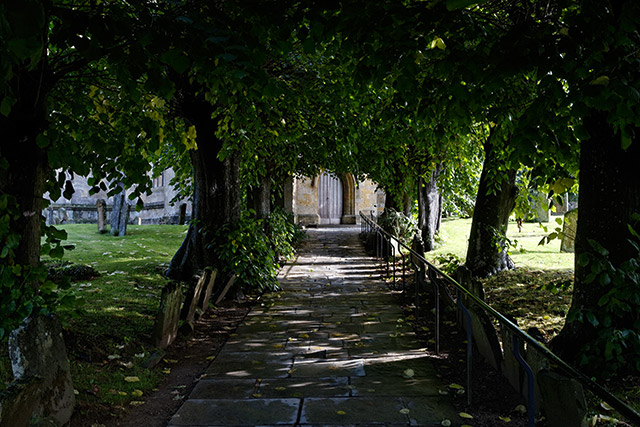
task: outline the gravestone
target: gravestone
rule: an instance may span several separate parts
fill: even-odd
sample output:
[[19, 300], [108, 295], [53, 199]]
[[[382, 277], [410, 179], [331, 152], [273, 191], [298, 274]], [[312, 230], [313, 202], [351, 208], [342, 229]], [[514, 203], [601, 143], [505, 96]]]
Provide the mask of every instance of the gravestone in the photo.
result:
[[174, 341], [177, 336], [179, 324], [181, 307], [183, 295], [180, 283], [176, 282], [171, 282], [162, 289], [160, 304], [156, 318], [153, 335], [156, 346], [162, 348], [166, 348]]
[[186, 221], [186, 211], [187, 207], [186, 203], [182, 203], [179, 207], [179, 213], [178, 224], [180, 225], [184, 225]]
[[568, 252], [572, 253], [575, 252], [575, 240], [577, 228], [578, 214], [578, 209], [574, 209], [567, 212], [564, 217], [563, 228], [563, 233], [560, 252]]
[[[23, 403], [19, 407], [23, 413], [19, 414], [22, 418], [35, 419], [47, 419], [52, 421], [57, 425], [63, 425], [69, 422], [75, 405], [75, 397], [65, 345], [62, 333], [62, 327], [58, 319], [51, 315], [39, 315], [25, 319], [18, 328], [10, 333], [8, 345], [14, 378], [18, 381], [17, 399], [13, 402]], [[39, 384], [36, 388], [34, 382]]]
[[113, 236], [124, 236], [126, 233], [127, 224], [129, 216], [129, 212], [130, 206], [126, 199], [126, 193], [123, 184], [121, 183], [117, 185], [122, 189], [113, 199], [113, 209], [111, 215], [111, 227], [110, 234]]
[[214, 305], [218, 305], [224, 298], [232, 286], [236, 278], [236, 274], [231, 274], [226, 284], [222, 289], [220, 293], [216, 296], [215, 300]]
[[193, 322], [200, 299], [202, 293], [206, 283], [207, 276], [206, 271], [199, 275], [195, 284], [191, 284], [188, 289], [185, 298], [180, 317], [187, 323]]
[[201, 293], [199, 301], [198, 306], [202, 314], [208, 310], [209, 306], [209, 302], [211, 298], [213, 292], [217, 274], [217, 270], [215, 269], [213, 270], [205, 270], [205, 284], [204, 288]]
[[547, 419], [547, 425], [550, 427], [581, 426], [586, 425], [586, 418], [587, 410], [584, 392], [581, 384], [576, 380], [566, 377], [556, 372], [544, 369], [538, 373], [537, 380], [541, 392], [543, 403], [543, 410]]
[[534, 221], [539, 222], [549, 222], [549, 201], [546, 195], [542, 192], [533, 192], [531, 195], [532, 199], [531, 203], [531, 207]]
[[99, 233], [106, 233], [106, 219], [107, 205], [105, 199], [99, 199], [96, 201], [97, 217], [97, 225]]
[[[513, 340], [514, 334], [506, 326], [501, 324], [501, 329], [504, 367], [503, 373], [514, 389], [521, 392], [524, 380], [524, 372], [520, 364], [515, 357], [514, 353]], [[518, 346], [521, 356], [525, 354], [523, 341], [518, 339]]]

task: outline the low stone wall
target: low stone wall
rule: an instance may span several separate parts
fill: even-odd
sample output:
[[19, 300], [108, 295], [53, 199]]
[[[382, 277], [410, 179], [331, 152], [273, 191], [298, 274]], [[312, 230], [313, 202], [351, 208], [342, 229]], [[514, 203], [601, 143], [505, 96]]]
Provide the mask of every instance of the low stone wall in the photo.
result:
[[[41, 213], [45, 216], [47, 225], [72, 224], [78, 224], [87, 223], [94, 224], [98, 222], [96, 205], [81, 204], [52, 204]], [[154, 203], [146, 205], [139, 213], [132, 207], [129, 215], [128, 224], [179, 224], [179, 209], [171, 210], [166, 209], [163, 203]], [[112, 209], [112, 205], [107, 205], [107, 222], [109, 220]], [[189, 221], [191, 217], [187, 216], [185, 221]]]

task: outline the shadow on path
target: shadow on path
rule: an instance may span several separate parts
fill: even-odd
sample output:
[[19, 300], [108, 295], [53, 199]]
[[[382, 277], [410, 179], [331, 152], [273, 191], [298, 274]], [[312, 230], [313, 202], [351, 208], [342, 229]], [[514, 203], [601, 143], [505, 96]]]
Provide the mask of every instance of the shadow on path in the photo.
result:
[[400, 307], [385, 283], [379, 279], [374, 259], [366, 254], [358, 238], [359, 226], [308, 229], [306, 239], [295, 262], [284, 267], [279, 278], [283, 291], [265, 296], [260, 305], [255, 307], [225, 345], [183, 405], [170, 421], [169, 426], [247, 426], [290, 425], [311, 426], [386, 425], [390, 426], [409, 425], [439, 426], [447, 418], [454, 426], [464, 424], [456, 414], [449, 397], [440, 395], [441, 385], [425, 352], [409, 325], [405, 324]]

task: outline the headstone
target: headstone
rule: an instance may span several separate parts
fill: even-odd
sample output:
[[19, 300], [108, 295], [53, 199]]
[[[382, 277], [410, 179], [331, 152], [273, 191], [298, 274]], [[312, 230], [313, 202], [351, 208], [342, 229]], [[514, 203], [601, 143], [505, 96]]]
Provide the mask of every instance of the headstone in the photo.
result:
[[197, 278], [196, 283], [190, 285], [185, 296], [184, 304], [182, 308], [181, 315], [180, 317], [188, 323], [193, 322], [200, 299], [201, 294], [205, 286], [207, 274], [203, 273]]
[[162, 289], [160, 304], [156, 318], [153, 335], [156, 346], [162, 348], [166, 348], [174, 341], [177, 336], [180, 318], [180, 313], [183, 296], [181, 284], [177, 282], [171, 282]]
[[106, 219], [107, 205], [105, 199], [99, 199], [96, 201], [97, 217], [97, 225], [99, 233], [106, 233]]
[[586, 426], [586, 415], [587, 411], [584, 393], [582, 385], [575, 380], [564, 376], [549, 370], [543, 370], [538, 373], [538, 382], [541, 392], [543, 404], [543, 410], [547, 419], [547, 426], [552, 427], [577, 426]]
[[[501, 324], [501, 328], [504, 368], [503, 373], [513, 388], [519, 392], [522, 390], [524, 373], [520, 364], [515, 357], [513, 343], [513, 333], [505, 326]], [[518, 342], [520, 354], [524, 356], [524, 344], [520, 339]]]
[[[467, 308], [471, 316], [472, 330], [473, 338], [477, 347], [479, 352], [494, 369], [500, 371], [502, 364], [502, 352], [495, 327], [484, 310], [472, 306]], [[467, 323], [465, 319], [464, 324], [466, 329]]]
[[558, 197], [554, 196], [552, 200], [553, 207], [552, 212], [553, 215], [561, 215], [565, 214], [568, 210], [569, 202], [569, 193], [565, 193], [561, 196], [559, 196], [562, 202], [559, 202]]
[[229, 290], [232, 286], [235, 281], [237, 275], [233, 274], [229, 277], [229, 278], [226, 284], [222, 289], [220, 293], [216, 296], [215, 300], [214, 305], [218, 305], [224, 298]]
[[111, 227], [110, 234], [114, 236], [124, 236], [126, 233], [127, 224], [129, 216], [129, 212], [130, 206], [126, 199], [126, 193], [123, 185], [121, 182], [118, 186], [122, 189], [113, 199], [113, 207], [111, 215]]
[[568, 252], [572, 253], [575, 252], [575, 240], [577, 228], [578, 214], [578, 209], [574, 209], [567, 212], [564, 217], [563, 228], [562, 233], [563, 233], [560, 252]]
[[549, 222], [549, 201], [546, 195], [542, 192], [532, 193], [532, 198], [531, 207], [534, 219], [534, 221], [539, 222]]
[[205, 285], [203, 290], [201, 293], [198, 305], [202, 314], [206, 312], [209, 306], [209, 302], [211, 298], [214, 288], [216, 278], [217, 274], [217, 270], [215, 269], [213, 270], [205, 270]]
[[62, 426], [69, 422], [75, 405], [75, 397], [65, 345], [62, 333], [62, 327], [58, 319], [51, 315], [38, 315], [34, 317], [27, 317], [18, 328], [11, 332], [8, 344], [14, 378], [18, 381], [30, 382], [29, 378], [36, 378], [39, 383], [37, 390], [30, 386], [25, 387], [23, 392], [28, 393], [33, 405], [29, 408], [30, 412], [29, 418], [47, 418]]
[[179, 207], [179, 213], [178, 224], [180, 225], [184, 225], [186, 221], [186, 211], [187, 207], [186, 203], [182, 203]]

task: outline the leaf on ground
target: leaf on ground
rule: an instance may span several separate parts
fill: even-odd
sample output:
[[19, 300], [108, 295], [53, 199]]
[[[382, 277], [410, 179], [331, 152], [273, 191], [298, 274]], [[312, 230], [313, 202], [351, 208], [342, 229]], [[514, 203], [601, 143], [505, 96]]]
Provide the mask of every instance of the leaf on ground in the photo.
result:
[[161, 372], [164, 374], [169, 374], [171, 373], [171, 369], [167, 368], [168, 369], [165, 369]]
[[527, 413], [527, 409], [524, 405], [520, 404], [521, 405], [517, 405], [514, 410], [522, 414], [526, 414]]
[[604, 402], [601, 402], [600, 406], [604, 409], [608, 411], [610, 411], [614, 409], [614, 408], [610, 406], [607, 402], [603, 401]]
[[134, 389], [131, 393], [131, 396], [138, 398], [142, 396], [144, 392], [138, 389]]
[[178, 360], [172, 359], [163, 359], [165, 363], [172, 364], [177, 364], [178, 362]]
[[452, 424], [450, 420], [446, 419], [444, 419], [443, 421], [442, 419], [441, 426], [446, 427], [450, 427]]
[[128, 377], [124, 377], [124, 381], [127, 382], [133, 383], [134, 382], [140, 382], [140, 381], [139, 377], [135, 376], [126, 376]]
[[286, 389], [285, 387], [279, 386], [280, 387], [276, 387], [275, 390], [280, 391], [282, 391]]
[[344, 415], [347, 413], [344, 411], [340, 410], [335, 412], [337, 413], [336, 414], [340, 415]]
[[509, 417], [504, 417], [500, 416], [498, 417], [501, 421], [506, 422], [511, 422], [511, 418]]
[[217, 357], [214, 355], [212, 356], [210, 356], [205, 359], [207, 360], [213, 360]]
[[459, 415], [462, 418], [469, 419], [473, 419], [473, 416], [470, 414], [464, 412], [460, 412]]
[[146, 402], [142, 401], [131, 401], [129, 404], [132, 406], [139, 406], [144, 404]]
[[410, 410], [406, 408], [404, 408], [399, 411], [401, 414], [405, 414], [405, 415], [410, 413]]
[[122, 396], [126, 396], [129, 394], [126, 392], [122, 391], [118, 391], [118, 395]]
[[453, 383], [449, 385], [449, 388], [453, 389], [458, 390], [464, 389], [464, 387], [458, 384], [454, 383]]
[[413, 378], [415, 375], [415, 373], [413, 369], [407, 369], [402, 373], [403, 378]]
[[304, 334], [300, 334], [299, 337], [300, 338], [307, 339], [309, 338], [309, 334], [303, 333]]

